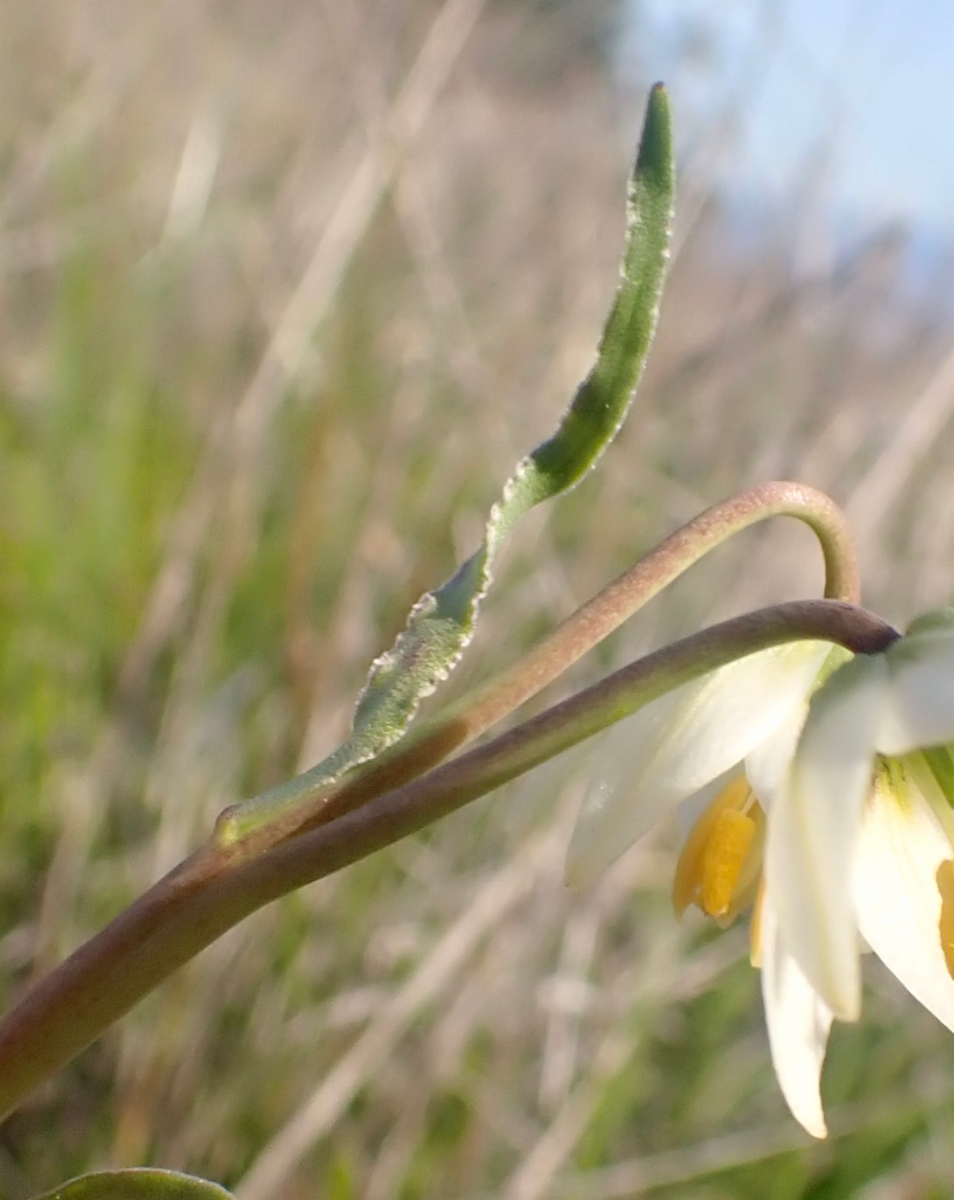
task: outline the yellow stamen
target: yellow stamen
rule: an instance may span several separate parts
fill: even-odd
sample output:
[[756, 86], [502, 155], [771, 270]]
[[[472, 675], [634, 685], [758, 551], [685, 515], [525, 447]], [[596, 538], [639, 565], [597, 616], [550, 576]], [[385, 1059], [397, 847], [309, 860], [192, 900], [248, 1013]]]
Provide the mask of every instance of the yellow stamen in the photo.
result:
[[727, 914], [746, 859], [755, 837], [756, 827], [752, 818], [736, 810], [726, 809], [719, 814], [703, 855], [700, 895], [701, 907], [710, 916], [721, 917]]
[[948, 972], [954, 979], [954, 860], [944, 860], [938, 867], [935, 878], [941, 897], [941, 909], [939, 921], [940, 943]]
[[733, 918], [739, 907], [732, 907], [753, 885], [750, 857], [759, 828], [755, 818], [762, 814], [743, 775], [729, 783], [702, 814], [686, 840], [676, 868], [673, 890], [673, 905], [680, 916], [691, 903], [696, 903], [708, 916]]

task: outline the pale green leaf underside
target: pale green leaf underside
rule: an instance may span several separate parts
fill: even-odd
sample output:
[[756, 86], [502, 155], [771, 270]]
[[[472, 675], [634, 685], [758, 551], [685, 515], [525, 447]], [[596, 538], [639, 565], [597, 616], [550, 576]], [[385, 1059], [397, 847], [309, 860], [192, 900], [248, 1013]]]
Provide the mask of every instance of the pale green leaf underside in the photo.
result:
[[231, 1195], [217, 1184], [173, 1171], [149, 1168], [134, 1168], [125, 1170], [98, 1172], [79, 1177], [35, 1198], [35, 1200], [231, 1200]]
[[573, 487], [590, 469], [618, 431], [631, 404], [657, 324], [660, 297], [669, 255], [669, 235], [674, 193], [674, 172], [668, 99], [664, 88], [658, 84], [650, 95], [637, 160], [628, 190], [626, 240], [618, 289], [600, 341], [595, 364], [573, 398], [556, 432], [519, 463], [489, 515], [482, 546], [446, 583], [418, 600], [394, 646], [374, 662], [358, 702], [351, 735], [333, 754], [299, 778], [247, 804], [232, 815], [234, 831], [249, 829], [301, 795], [303, 785], [314, 787], [331, 782], [351, 767], [371, 759], [401, 738], [420, 704], [451, 672], [474, 633], [479, 607], [492, 582], [492, 563], [501, 544], [518, 519], [532, 507]]

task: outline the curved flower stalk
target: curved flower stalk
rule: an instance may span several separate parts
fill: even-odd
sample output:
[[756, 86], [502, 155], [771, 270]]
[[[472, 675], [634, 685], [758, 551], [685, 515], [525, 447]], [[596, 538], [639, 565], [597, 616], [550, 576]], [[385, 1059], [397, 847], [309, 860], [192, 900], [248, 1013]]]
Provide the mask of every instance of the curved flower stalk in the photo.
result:
[[860, 655], [837, 671], [813, 698], [802, 735], [772, 804], [765, 855], [765, 892], [759, 937], [766, 1013], [776, 1072], [790, 1108], [811, 1134], [825, 1136], [818, 1083], [832, 1018], [855, 1021], [860, 1013], [860, 948], [866, 942], [913, 996], [954, 1032], [954, 679], [954, 609], [919, 617], [904, 637], [878, 655]]

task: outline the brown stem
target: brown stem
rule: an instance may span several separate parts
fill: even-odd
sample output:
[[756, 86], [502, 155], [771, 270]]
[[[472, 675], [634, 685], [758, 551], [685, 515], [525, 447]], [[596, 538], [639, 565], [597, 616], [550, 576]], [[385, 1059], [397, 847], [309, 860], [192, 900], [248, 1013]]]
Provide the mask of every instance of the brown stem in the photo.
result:
[[60, 1068], [166, 977], [250, 913], [274, 899], [374, 852], [520, 775], [612, 723], [668, 689], [755, 650], [793, 640], [817, 638], [839, 642], [855, 652], [872, 653], [883, 649], [900, 635], [867, 611], [843, 603], [807, 600], [749, 614], [694, 635], [643, 658], [509, 732], [356, 809], [249, 858], [213, 839], [162, 879], [104, 929], [28, 991], [0, 1022], [0, 1117], [6, 1115], [35, 1085]]

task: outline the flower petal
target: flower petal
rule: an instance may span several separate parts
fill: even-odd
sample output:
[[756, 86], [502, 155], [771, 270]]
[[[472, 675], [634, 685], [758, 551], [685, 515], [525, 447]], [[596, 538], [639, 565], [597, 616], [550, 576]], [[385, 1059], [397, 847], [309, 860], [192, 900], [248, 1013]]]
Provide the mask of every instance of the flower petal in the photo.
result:
[[770, 812], [773, 799], [784, 781], [808, 713], [807, 698], [793, 708], [776, 730], [750, 752], [745, 759], [744, 770], [753, 792], [766, 813]]
[[770, 735], [809, 691], [830, 648], [827, 642], [805, 641], [772, 648], [746, 656], [662, 696], [617, 724], [599, 743], [600, 762], [583, 803], [568, 855], [567, 876], [571, 884], [584, 884], [596, 876], [654, 824], [663, 813], [744, 758], [757, 744]]
[[[936, 877], [941, 863], [954, 858], [951, 841], [926, 793], [932, 790], [932, 781], [924, 776], [917, 763], [907, 760], [889, 762], [879, 777], [864, 816], [854, 875], [854, 890], [860, 930], [878, 956], [912, 995], [950, 1029], [954, 1030], [954, 981], [947, 967], [940, 937], [942, 898]], [[943, 797], [937, 796], [934, 803], [944, 805]]]
[[885, 706], [889, 683], [884, 657], [858, 657], [839, 669], [815, 695], [788, 776], [774, 799], [769, 821], [765, 865], [766, 889], [780, 921], [785, 943], [813, 987], [841, 1020], [856, 1020], [860, 1009], [859, 951], [850, 870], [861, 821], [862, 806], [871, 784], [874, 738]]
[[898, 756], [922, 747], [938, 745], [954, 741], [954, 632], [929, 628], [917, 631], [890, 646], [886, 654], [892, 680], [890, 704], [883, 718], [875, 748], [885, 755]]
[[777, 916], [766, 896], [761, 907], [761, 974], [763, 999], [773, 1065], [784, 1097], [793, 1115], [812, 1137], [823, 1138], [827, 1135], [820, 1094], [820, 1078], [833, 1014], [810, 985], [796, 962], [786, 950], [779, 929]]

